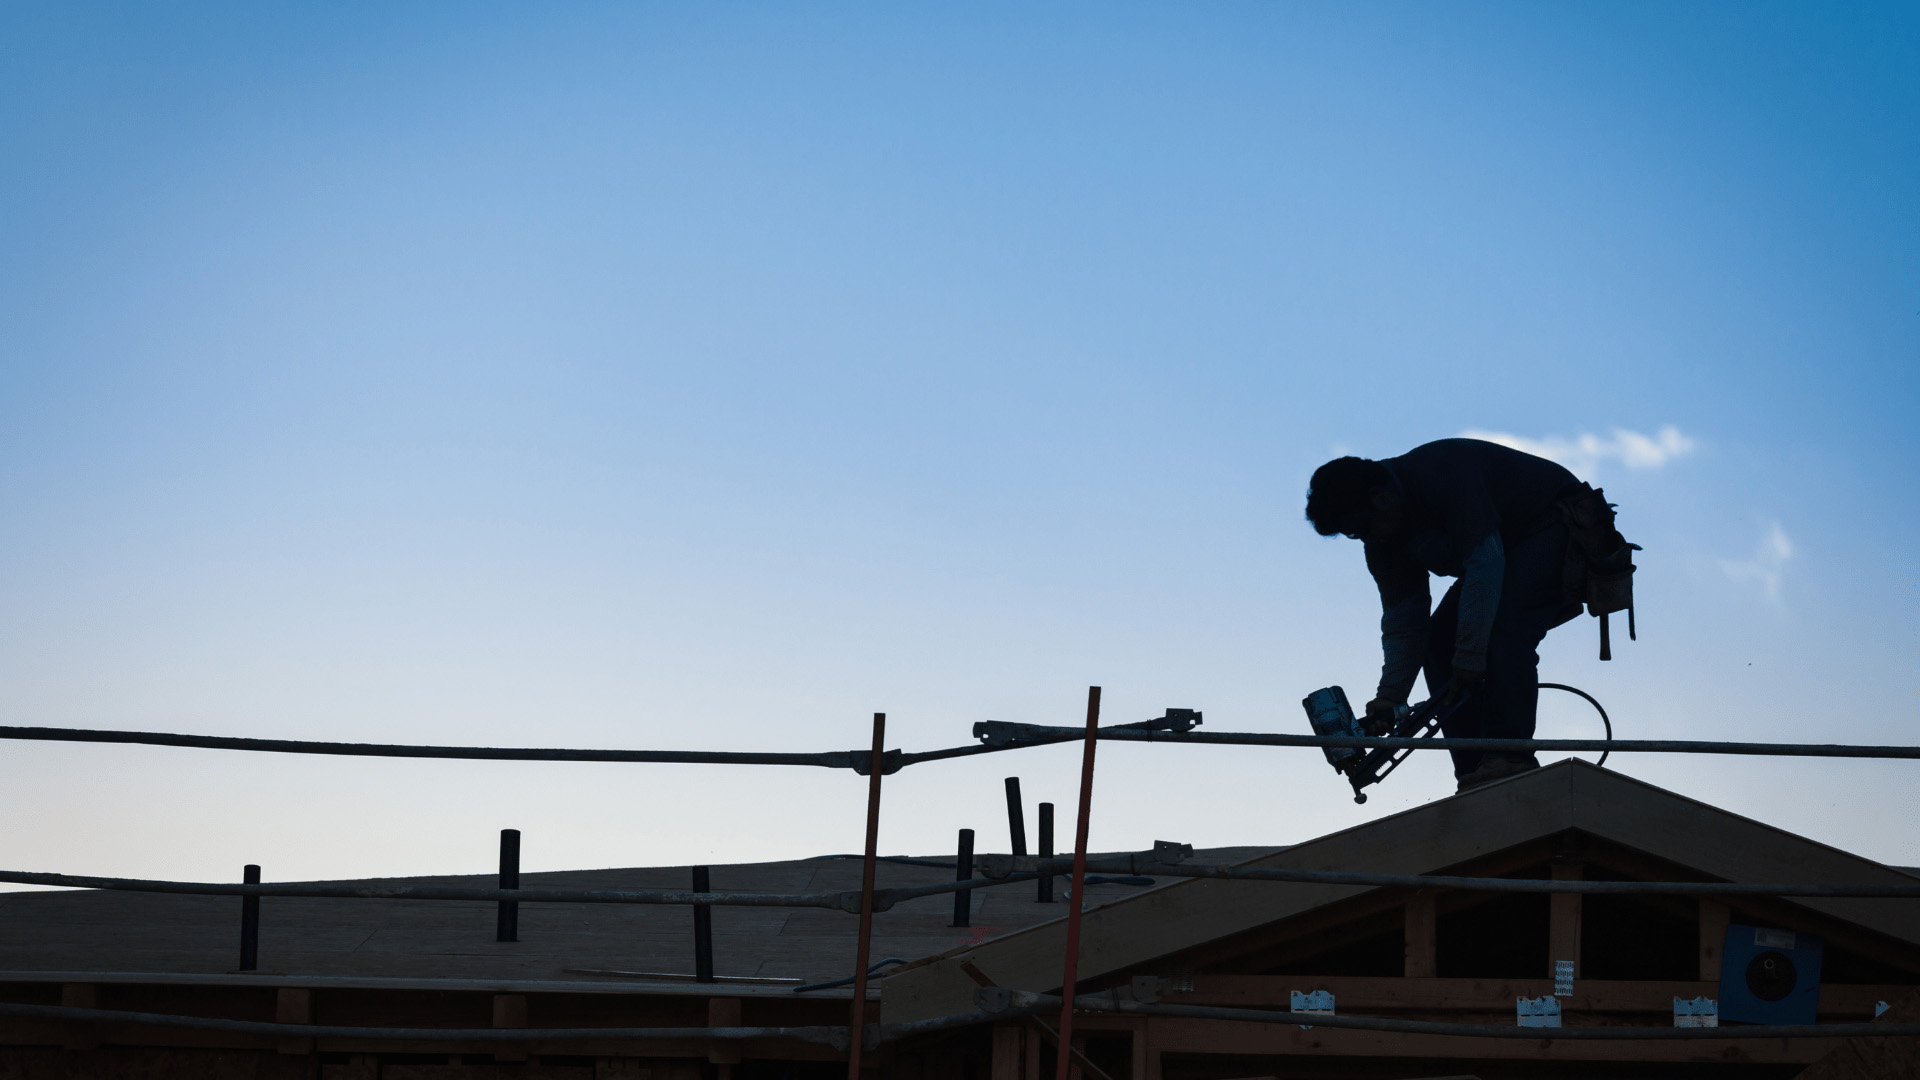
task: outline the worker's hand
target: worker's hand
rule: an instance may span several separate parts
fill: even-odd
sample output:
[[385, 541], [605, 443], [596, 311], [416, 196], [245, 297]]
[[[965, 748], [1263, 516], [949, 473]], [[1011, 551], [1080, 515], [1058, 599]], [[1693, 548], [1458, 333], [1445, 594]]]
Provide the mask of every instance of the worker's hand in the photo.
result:
[[1377, 697], [1368, 703], [1366, 707], [1363, 728], [1369, 736], [1380, 736], [1391, 732], [1395, 720], [1394, 711], [1404, 703], [1384, 697]]
[[1440, 705], [1444, 707], [1454, 705], [1479, 688], [1485, 679], [1485, 672], [1454, 668], [1449, 681], [1440, 698]]

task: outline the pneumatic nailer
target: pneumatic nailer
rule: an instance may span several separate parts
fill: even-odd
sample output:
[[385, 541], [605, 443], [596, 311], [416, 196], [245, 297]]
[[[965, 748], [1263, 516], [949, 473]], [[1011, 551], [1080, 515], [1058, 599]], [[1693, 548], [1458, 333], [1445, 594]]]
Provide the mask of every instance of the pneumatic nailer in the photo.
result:
[[[1353, 789], [1356, 803], [1366, 803], [1364, 788], [1380, 782], [1412, 752], [1412, 747], [1391, 748], [1329, 747], [1322, 748], [1333, 768], [1347, 778]], [[1359, 723], [1342, 687], [1332, 686], [1314, 692], [1303, 699], [1303, 704], [1315, 734], [1324, 736], [1367, 737], [1370, 733]], [[1428, 738], [1437, 733], [1443, 721], [1453, 713], [1466, 698], [1442, 706], [1434, 698], [1413, 706], [1401, 705], [1395, 709], [1392, 727], [1382, 735], [1397, 738]]]

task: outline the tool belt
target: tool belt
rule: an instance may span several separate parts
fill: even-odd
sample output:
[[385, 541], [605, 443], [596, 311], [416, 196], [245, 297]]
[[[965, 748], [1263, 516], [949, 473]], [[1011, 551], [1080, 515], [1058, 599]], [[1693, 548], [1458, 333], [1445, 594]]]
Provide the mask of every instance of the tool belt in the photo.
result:
[[1641, 546], [1627, 542], [1615, 526], [1614, 504], [1607, 503], [1603, 491], [1581, 481], [1562, 490], [1552, 507], [1566, 527], [1568, 535], [1563, 564], [1563, 592], [1569, 608], [1564, 617], [1570, 619], [1584, 606], [1588, 614], [1600, 618], [1600, 660], [1611, 660], [1608, 615], [1624, 610], [1628, 613], [1629, 639], [1636, 639], [1632, 582], [1635, 568], [1631, 554]]

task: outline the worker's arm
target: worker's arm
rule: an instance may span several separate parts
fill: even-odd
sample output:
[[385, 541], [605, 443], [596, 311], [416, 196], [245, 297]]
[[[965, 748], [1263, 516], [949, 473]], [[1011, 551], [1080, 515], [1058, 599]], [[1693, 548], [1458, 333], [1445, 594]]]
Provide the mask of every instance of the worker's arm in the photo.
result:
[[1376, 718], [1406, 701], [1420, 669], [1427, 642], [1431, 600], [1427, 571], [1403, 551], [1391, 551], [1383, 545], [1368, 543], [1367, 564], [1381, 595], [1382, 674], [1374, 701], [1368, 705], [1368, 716]]
[[1504, 546], [1497, 529], [1482, 538], [1466, 555], [1461, 580], [1455, 645], [1452, 666], [1456, 672], [1484, 673], [1487, 666], [1487, 651], [1492, 628], [1501, 598], [1505, 566]]
[[1421, 667], [1429, 630], [1430, 612], [1430, 595], [1424, 587], [1419, 591], [1390, 604], [1383, 601], [1381, 625], [1383, 664], [1376, 699], [1394, 705], [1405, 703]]

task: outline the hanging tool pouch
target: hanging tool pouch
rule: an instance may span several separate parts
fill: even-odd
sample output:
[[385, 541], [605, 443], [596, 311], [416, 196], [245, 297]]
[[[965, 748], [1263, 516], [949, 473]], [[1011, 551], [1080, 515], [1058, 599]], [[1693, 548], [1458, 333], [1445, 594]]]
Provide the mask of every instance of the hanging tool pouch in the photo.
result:
[[1631, 554], [1641, 548], [1626, 541], [1615, 526], [1614, 506], [1606, 501], [1602, 490], [1581, 482], [1565, 490], [1556, 503], [1568, 530], [1563, 583], [1570, 605], [1584, 604], [1588, 613], [1600, 619], [1600, 660], [1611, 660], [1608, 615], [1623, 610], [1628, 613], [1630, 639], [1636, 638], [1632, 581], [1635, 568]]

